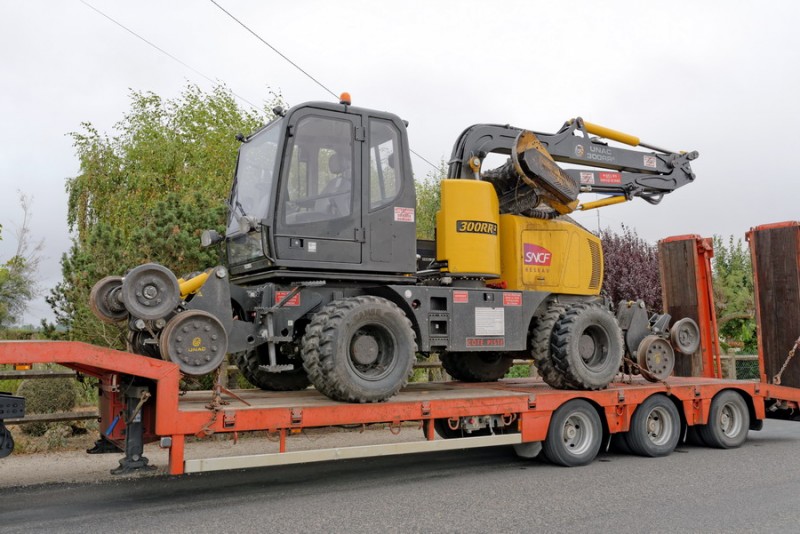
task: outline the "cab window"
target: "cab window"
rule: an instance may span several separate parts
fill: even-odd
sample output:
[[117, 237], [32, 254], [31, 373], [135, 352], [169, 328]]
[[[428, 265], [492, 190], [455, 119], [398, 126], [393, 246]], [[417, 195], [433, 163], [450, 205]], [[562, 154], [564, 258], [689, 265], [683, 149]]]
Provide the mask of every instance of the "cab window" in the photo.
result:
[[402, 175], [400, 164], [401, 159], [400, 154], [399, 133], [396, 127], [391, 121], [379, 119], [370, 119], [369, 123], [370, 127], [369, 145], [370, 157], [370, 209], [375, 210], [388, 204], [395, 199], [400, 191]]
[[352, 122], [326, 117], [309, 116], [300, 120], [296, 126], [284, 194], [284, 222], [289, 225], [330, 220], [349, 216], [352, 212], [353, 170], [353, 145]]

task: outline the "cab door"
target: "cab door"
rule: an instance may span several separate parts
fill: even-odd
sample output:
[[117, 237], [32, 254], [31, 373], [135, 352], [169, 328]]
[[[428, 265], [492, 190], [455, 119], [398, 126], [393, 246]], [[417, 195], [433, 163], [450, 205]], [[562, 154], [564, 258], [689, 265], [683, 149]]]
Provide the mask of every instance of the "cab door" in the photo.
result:
[[277, 259], [286, 265], [308, 267], [310, 262], [361, 264], [363, 234], [361, 201], [361, 142], [356, 141], [356, 134], [361, 131], [361, 116], [310, 108], [297, 111], [290, 119], [287, 142], [282, 166], [274, 235]]

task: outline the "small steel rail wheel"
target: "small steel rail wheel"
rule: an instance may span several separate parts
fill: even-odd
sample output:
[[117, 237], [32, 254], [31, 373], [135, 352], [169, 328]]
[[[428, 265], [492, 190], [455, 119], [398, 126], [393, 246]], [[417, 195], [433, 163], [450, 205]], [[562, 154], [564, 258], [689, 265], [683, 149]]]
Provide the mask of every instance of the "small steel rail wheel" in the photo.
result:
[[649, 335], [643, 339], [638, 348], [637, 353], [637, 362], [639, 366], [647, 372], [641, 375], [649, 381], [654, 382], [667, 379], [672, 373], [675, 363], [675, 359], [674, 350], [667, 340], [654, 335]]
[[393, 396], [406, 384], [413, 367], [416, 349], [415, 336], [410, 320], [398, 306], [386, 299], [374, 296], [359, 296], [333, 301], [314, 315], [306, 330], [302, 343], [302, 358], [311, 383], [322, 393], [332, 399], [347, 402], [381, 402]]
[[677, 350], [684, 354], [690, 355], [695, 353], [698, 349], [700, 344], [700, 332], [699, 327], [693, 319], [687, 317], [676, 322], [670, 330], [670, 336], [673, 344]]
[[108, 276], [95, 283], [91, 290], [89, 298], [89, 306], [94, 315], [103, 322], [108, 323], [114, 323], [122, 321], [128, 317], [128, 313], [123, 303], [120, 298], [123, 277], [117, 276]]
[[703, 441], [710, 447], [726, 449], [739, 447], [745, 442], [750, 424], [750, 414], [747, 404], [742, 396], [735, 391], [726, 390], [717, 394], [712, 401], [707, 425], [698, 426], [698, 432]]
[[487, 352], [456, 352], [444, 353], [440, 355], [442, 366], [447, 373], [457, 380], [468, 382], [489, 382], [499, 380], [509, 371], [513, 363], [513, 356], [503, 352]]
[[176, 277], [173, 272], [161, 265], [153, 263], [147, 263], [133, 269], [123, 278], [121, 290], [122, 300], [131, 316], [147, 320], [154, 320], [166, 317], [176, 308], [180, 300], [180, 288]]
[[177, 364], [183, 374], [198, 376], [216, 370], [224, 360], [227, 349], [227, 334], [221, 321], [208, 312], [200, 310], [190, 310], [175, 315], [167, 324], [159, 336], [159, 345], [160, 353], [163, 359]]
[[676, 447], [680, 438], [681, 421], [679, 413], [675, 405], [669, 398], [662, 394], [657, 394], [649, 397], [641, 404], [636, 409], [631, 420], [630, 430], [624, 434], [625, 441], [631, 452], [639, 456], [652, 457], [659, 457], [666, 456], [672, 453]]
[[590, 403], [581, 399], [574, 399], [564, 404], [553, 413], [546, 438], [543, 444], [543, 451], [547, 459], [554, 464], [569, 467], [586, 465], [592, 462], [598, 453], [602, 443], [602, 424], [598, 413]]

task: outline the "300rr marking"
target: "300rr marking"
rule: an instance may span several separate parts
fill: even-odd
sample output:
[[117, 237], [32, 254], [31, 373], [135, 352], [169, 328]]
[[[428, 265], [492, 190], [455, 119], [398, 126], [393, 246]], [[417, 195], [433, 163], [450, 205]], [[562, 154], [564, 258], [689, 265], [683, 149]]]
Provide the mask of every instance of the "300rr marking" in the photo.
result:
[[497, 235], [498, 229], [498, 225], [492, 222], [468, 220], [457, 220], [457, 232], [464, 233], [476, 233], [492, 235]]

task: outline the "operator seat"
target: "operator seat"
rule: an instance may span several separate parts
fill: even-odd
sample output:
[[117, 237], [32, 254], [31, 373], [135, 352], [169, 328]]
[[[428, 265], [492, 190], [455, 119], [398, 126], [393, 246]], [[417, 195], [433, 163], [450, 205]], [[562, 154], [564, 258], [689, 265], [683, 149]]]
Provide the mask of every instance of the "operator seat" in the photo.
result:
[[335, 177], [328, 182], [319, 195], [329, 197], [320, 200], [328, 205], [325, 210], [339, 216], [350, 215], [350, 192], [353, 179], [352, 170], [349, 164], [349, 158], [345, 158], [338, 152], [331, 155], [328, 161], [328, 169]]

